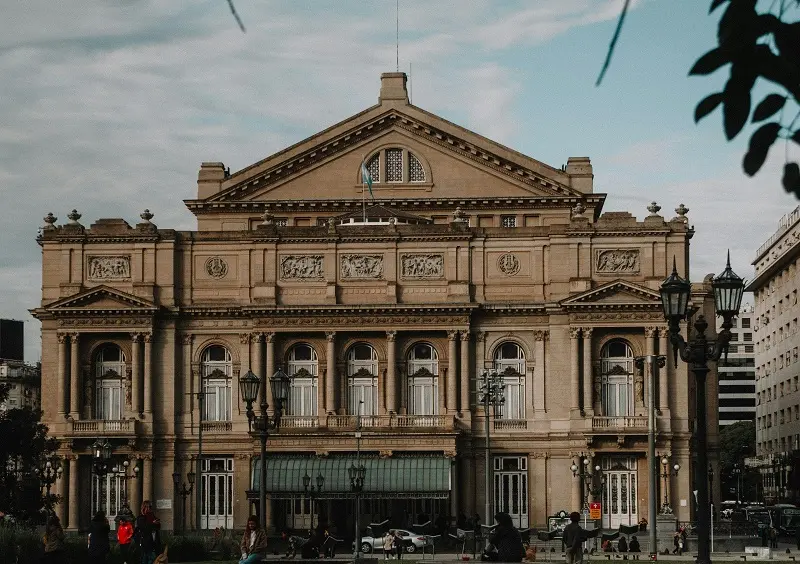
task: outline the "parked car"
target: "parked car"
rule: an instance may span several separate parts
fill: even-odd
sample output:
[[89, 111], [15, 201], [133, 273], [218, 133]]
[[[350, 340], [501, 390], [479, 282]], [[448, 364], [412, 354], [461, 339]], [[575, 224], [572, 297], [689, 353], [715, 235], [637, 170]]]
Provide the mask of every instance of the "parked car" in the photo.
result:
[[[403, 529], [393, 529], [399, 533], [404, 542], [406, 552], [413, 553], [423, 548], [427, 543], [426, 537]], [[373, 537], [371, 529], [367, 527], [367, 536], [361, 537], [361, 552], [366, 554], [375, 551], [382, 552], [383, 548], [383, 536]]]

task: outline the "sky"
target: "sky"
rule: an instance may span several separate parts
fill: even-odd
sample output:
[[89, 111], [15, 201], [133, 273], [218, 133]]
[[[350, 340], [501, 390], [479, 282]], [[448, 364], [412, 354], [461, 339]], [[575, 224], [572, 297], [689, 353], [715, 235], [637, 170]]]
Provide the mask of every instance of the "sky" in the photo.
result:
[[133, 225], [144, 208], [151, 209], [160, 228], [195, 229], [196, 223], [181, 201], [196, 196], [196, 175], [202, 161], [222, 161], [234, 172], [377, 103], [380, 73], [398, 69], [410, 73], [411, 103], [557, 168], [571, 156], [591, 156], [594, 169], [594, 190], [608, 194], [604, 211], [629, 211], [642, 220], [654, 200], [668, 220], [681, 202], [690, 209], [688, 217], [696, 232], [691, 244], [691, 279], [722, 270], [728, 247], [734, 269], [741, 277], [752, 279], [755, 251], [777, 229], [780, 218], [799, 204], [780, 187], [785, 146], [775, 146], [758, 176], [746, 178], [740, 165], [752, 127], [729, 144], [724, 140], [719, 109], [697, 126], [692, 119], [696, 102], [725, 85], [727, 69], [706, 77], [687, 77], [694, 60], [715, 45], [716, 24], [721, 11], [707, 15], [709, 0], [634, 0], [609, 70], [601, 86], [594, 87], [624, 0], [234, 0], [247, 32], [240, 31], [225, 0], [89, 0], [66, 2], [30, 0], [6, 3], [0, 31], [0, 317], [25, 320], [26, 360], [40, 359], [39, 323], [27, 312], [41, 301], [41, 253], [34, 237], [49, 211], [63, 222], [74, 207], [87, 227], [100, 217], [122, 217]]

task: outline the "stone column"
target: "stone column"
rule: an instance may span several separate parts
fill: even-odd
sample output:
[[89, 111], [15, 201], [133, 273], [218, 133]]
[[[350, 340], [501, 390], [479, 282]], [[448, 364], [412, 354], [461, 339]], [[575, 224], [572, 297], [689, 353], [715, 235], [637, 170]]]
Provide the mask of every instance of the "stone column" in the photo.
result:
[[[155, 509], [155, 501], [153, 498], [153, 456], [148, 454], [144, 456], [143, 460], [142, 477], [142, 489], [143, 487], [142, 495], [144, 500], [151, 500]], [[200, 477], [197, 477], [198, 483], [200, 482]]]
[[534, 411], [540, 413], [544, 413], [546, 409], [545, 402], [545, 342], [548, 334], [546, 330], [536, 330], [534, 333], [534, 360], [533, 383], [533, 401]]
[[[470, 370], [469, 361], [470, 343], [471, 335], [469, 330], [461, 331], [460, 367], [460, 412], [462, 416], [471, 412], [470, 392]], [[452, 514], [452, 517], [456, 518], [457, 514]]]
[[132, 344], [132, 357], [131, 361], [132, 375], [131, 387], [132, 389], [131, 408], [134, 416], [139, 416], [141, 412], [140, 394], [141, 386], [141, 369], [140, 360], [141, 340], [142, 336], [138, 333], [131, 334]]
[[[462, 484], [459, 481], [459, 476], [456, 452], [445, 453], [445, 455], [449, 457], [451, 464], [450, 469], [451, 479], [450, 512], [451, 521], [457, 518], [460, 506], [460, 496]], [[449, 527], [452, 523], [448, 523]]]
[[142, 469], [140, 465], [140, 459], [136, 458], [131, 462], [139, 467], [139, 472], [137, 478], [129, 480], [130, 499], [129, 504], [132, 511], [137, 515], [139, 514], [142, 501], [141, 493]]
[[182, 407], [181, 414], [186, 414], [191, 413], [193, 409], [192, 366], [192, 344], [194, 336], [191, 334], [184, 334], [181, 338], [183, 350], [183, 370], [184, 378], [181, 402]]
[[448, 414], [454, 414], [456, 410], [456, 389], [457, 367], [457, 361], [458, 331], [448, 331], [448, 370], [446, 386], [446, 409]]
[[398, 410], [396, 398], [397, 392], [396, 369], [396, 331], [387, 331], [387, 366], [386, 389], [386, 408], [387, 414], [392, 413], [396, 414]]
[[593, 385], [592, 368], [592, 328], [583, 328], [583, 404], [584, 416], [593, 417], [592, 389]]
[[143, 335], [144, 341], [144, 366], [143, 375], [144, 413], [146, 419], [152, 419], [153, 380], [152, 351], [153, 333], [146, 333]]
[[571, 377], [571, 413], [577, 413], [580, 405], [579, 365], [580, 328], [570, 327], [570, 355]]
[[[650, 377], [648, 373], [650, 369], [650, 365], [645, 362], [643, 373], [642, 389], [647, 391], [643, 393], [643, 403], [645, 407], [649, 408], [648, 398], [655, 400], [656, 389], [649, 389]], [[654, 355], [655, 353], [656, 342], [658, 331], [657, 327], [645, 327], [646, 347], [646, 355]]]
[[67, 415], [66, 399], [67, 377], [67, 343], [68, 335], [59, 333], [57, 336], [58, 342], [58, 380], [57, 391], [58, 395], [57, 399], [58, 419], [62, 419]]
[[325, 412], [332, 415], [336, 413], [335, 391], [336, 377], [336, 332], [326, 332], [326, 365], [325, 396]]
[[69, 489], [68, 496], [65, 502], [68, 508], [68, 513], [67, 528], [71, 530], [77, 530], [79, 525], [79, 511], [80, 507], [79, 486], [79, 472], [78, 457], [75, 455], [69, 455], [69, 462], [68, 476], [69, 484]]
[[667, 360], [664, 366], [659, 369], [659, 410], [663, 413], [669, 410], [668, 374], [669, 361], [668, 340], [669, 330], [665, 327], [659, 328], [659, 354], [665, 356]]
[[[251, 368], [255, 375], [261, 379], [261, 385], [259, 391], [259, 397], [258, 402], [267, 396], [264, 395], [269, 388], [266, 384], [267, 375], [266, 375], [264, 367], [264, 348], [262, 339], [265, 334], [258, 332], [256, 332], [251, 335], [251, 339], [253, 344], [254, 360], [252, 368]], [[258, 410], [258, 406], [254, 406], [254, 409]], [[266, 400], [270, 403], [270, 397]]]
[[55, 506], [55, 510], [58, 517], [62, 524], [66, 523], [66, 508], [68, 504], [66, 482], [69, 477], [67, 461], [61, 463], [67, 467], [62, 469], [62, 477], [58, 479], [56, 483], [55, 492], [61, 501]]
[[75, 420], [80, 419], [80, 378], [79, 333], [71, 333], [70, 362], [70, 416]]

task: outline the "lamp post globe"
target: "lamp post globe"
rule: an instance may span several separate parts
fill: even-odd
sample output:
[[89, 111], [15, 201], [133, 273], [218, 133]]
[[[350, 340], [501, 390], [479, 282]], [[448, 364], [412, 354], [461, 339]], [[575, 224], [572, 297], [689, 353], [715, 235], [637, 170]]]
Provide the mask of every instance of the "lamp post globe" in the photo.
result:
[[260, 383], [260, 378], [251, 371], [248, 371], [245, 375], [241, 377], [239, 382], [241, 396], [247, 405], [252, 405], [257, 399]]
[[723, 272], [712, 279], [712, 288], [714, 293], [716, 313], [726, 319], [731, 318], [739, 313], [744, 289], [744, 280], [732, 271], [730, 263], [730, 252], [728, 251], [726, 267]]
[[689, 281], [680, 277], [677, 271], [675, 258], [673, 261], [673, 270], [669, 277], [661, 284], [660, 291], [663, 311], [665, 319], [672, 324], [676, 324], [685, 318], [688, 306], [688, 302], [691, 289], [691, 285]]
[[269, 381], [273, 399], [276, 405], [281, 405], [288, 398], [290, 385], [290, 379], [280, 366], [270, 378]]

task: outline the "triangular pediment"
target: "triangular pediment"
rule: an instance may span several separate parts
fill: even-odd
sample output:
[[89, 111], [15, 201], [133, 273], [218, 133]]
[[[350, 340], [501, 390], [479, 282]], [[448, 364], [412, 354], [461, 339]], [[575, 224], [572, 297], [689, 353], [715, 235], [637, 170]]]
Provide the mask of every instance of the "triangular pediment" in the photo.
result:
[[49, 304], [43, 309], [54, 315], [63, 312], [73, 313], [77, 310], [82, 311], [111, 311], [135, 313], [146, 313], [150, 314], [156, 312], [158, 308], [153, 302], [105, 285], [100, 285]]
[[583, 198], [584, 194], [569, 186], [569, 176], [563, 171], [549, 166], [410, 104], [387, 108], [379, 104], [240, 171], [228, 175], [222, 183], [220, 191], [202, 200], [186, 201], [193, 208], [207, 204], [307, 199], [360, 199], [360, 164], [376, 152], [386, 147], [400, 147], [415, 154], [424, 164], [430, 177], [416, 185], [392, 185], [378, 182], [373, 184], [374, 197], [378, 199], [419, 197], [436, 198], [469, 198], [474, 183], [475, 198], [485, 196], [485, 187], [491, 182], [500, 197]]
[[661, 308], [661, 301], [659, 292], [643, 286], [624, 280], [618, 279], [593, 289], [578, 294], [566, 299], [561, 302], [562, 307], [567, 309], [627, 307], [634, 306], [640, 307], [647, 306]]

